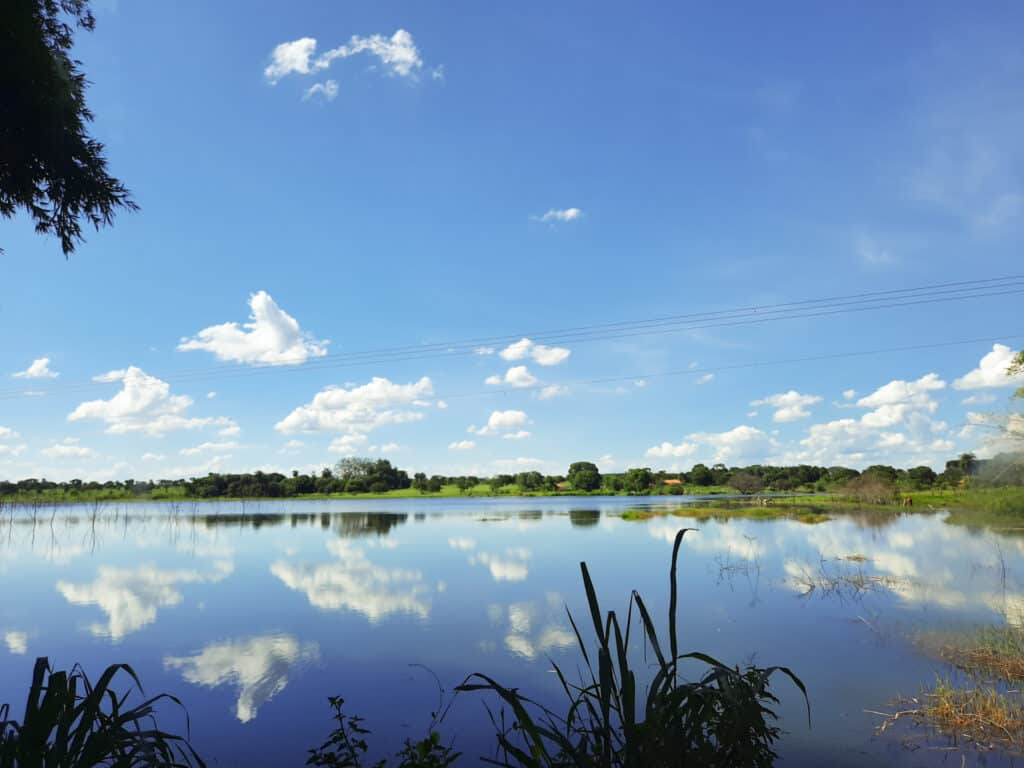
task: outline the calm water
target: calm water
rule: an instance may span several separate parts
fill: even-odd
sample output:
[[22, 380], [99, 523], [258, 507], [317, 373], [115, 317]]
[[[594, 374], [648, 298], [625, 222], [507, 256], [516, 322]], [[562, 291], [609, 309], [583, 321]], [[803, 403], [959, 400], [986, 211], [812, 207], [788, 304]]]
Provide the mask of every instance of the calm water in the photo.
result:
[[[672, 516], [631, 523], [619, 517], [636, 499], [565, 499], [439, 500], [103, 505], [6, 513], [0, 524], [0, 701], [12, 701], [18, 716], [37, 654], [65, 667], [78, 660], [92, 673], [113, 662], [130, 662], [151, 692], [171, 691], [189, 706], [195, 745], [212, 765], [297, 766], [330, 729], [326, 696], [342, 694], [350, 711], [365, 716], [376, 746], [394, 748], [407, 736], [420, 737], [439, 698], [432, 671], [449, 690], [470, 672], [483, 671], [553, 704], [559, 701], [548, 657], [575, 667], [576, 651], [563, 606], [585, 617], [578, 562], [589, 562], [604, 609], [625, 609], [630, 589], [636, 588], [664, 621], [671, 540], [679, 526], [700, 528], [686, 537], [681, 560], [680, 646], [731, 661], [790, 665], [808, 683], [814, 726], [808, 731], [799, 694], [779, 678], [785, 736], [780, 746], [783, 765], [961, 765], [961, 755], [941, 751], [907, 731], [874, 736], [879, 718], [863, 711], [883, 709], [899, 694], [914, 694], [948, 669], [915, 650], [915, 634], [979, 622], [1024, 623], [1024, 540], [947, 525], [940, 514], [898, 517], [845, 516], [815, 526], [792, 521], [696, 521]], [[443, 728], [469, 756], [491, 752], [494, 739], [480, 698], [458, 698]], [[967, 764], [1012, 764], [998, 756], [967, 753]], [[919, 748], [911, 752], [901, 741], [909, 736]], [[165, 723], [179, 727], [170, 710]]]

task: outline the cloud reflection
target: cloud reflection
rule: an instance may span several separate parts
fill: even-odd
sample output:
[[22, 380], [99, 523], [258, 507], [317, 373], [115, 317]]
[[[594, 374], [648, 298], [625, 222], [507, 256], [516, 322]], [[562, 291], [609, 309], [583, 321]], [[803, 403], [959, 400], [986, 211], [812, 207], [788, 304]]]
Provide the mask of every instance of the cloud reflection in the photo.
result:
[[429, 615], [430, 605], [428, 595], [431, 589], [424, 581], [422, 573], [416, 570], [383, 567], [370, 561], [361, 549], [344, 540], [334, 540], [327, 544], [329, 551], [338, 558], [337, 562], [311, 564], [277, 561], [271, 565], [271, 572], [291, 589], [305, 593], [311, 605], [324, 610], [348, 610], [362, 613], [373, 623], [393, 613], [414, 614], [425, 620]]
[[291, 635], [264, 635], [207, 645], [198, 655], [182, 657], [165, 657], [163, 661], [165, 669], [179, 671], [186, 682], [209, 687], [231, 685], [238, 689], [236, 716], [243, 724], [257, 717], [258, 709], [286, 687], [289, 673], [294, 666], [316, 662], [319, 658], [319, 646], [312, 642], [302, 644]]

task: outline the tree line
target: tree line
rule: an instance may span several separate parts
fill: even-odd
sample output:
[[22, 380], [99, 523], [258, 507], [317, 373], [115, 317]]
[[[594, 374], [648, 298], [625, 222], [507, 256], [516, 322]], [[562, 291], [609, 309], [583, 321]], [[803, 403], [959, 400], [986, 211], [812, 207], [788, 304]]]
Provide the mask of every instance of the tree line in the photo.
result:
[[1024, 471], [1018, 457], [1003, 456], [982, 461], [969, 453], [947, 461], [941, 473], [925, 465], [906, 469], [877, 464], [860, 470], [839, 466], [796, 465], [792, 466], [750, 465], [741, 467], [699, 463], [684, 472], [657, 471], [645, 467], [602, 473], [596, 463], [584, 461], [572, 463], [564, 475], [549, 475], [536, 471], [480, 477], [472, 475], [449, 476], [419, 472], [411, 475], [385, 459], [348, 457], [314, 474], [262, 472], [244, 473], [214, 473], [189, 479], [133, 480], [97, 482], [74, 479], [63, 483], [33, 478], [17, 481], [0, 481], [0, 498], [150, 498], [154, 499], [289, 498], [314, 495], [381, 494], [408, 489], [411, 494], [464, 493], [487, 494], [542, 493], [668, 495], [708, 492], [738, 492], [743, 494], [828, 491], [843, 488], [876, 488], [879, 482], [889, 489], [918, 490], [961, 487], [973, 480], [999, 485], [1024, 485]]

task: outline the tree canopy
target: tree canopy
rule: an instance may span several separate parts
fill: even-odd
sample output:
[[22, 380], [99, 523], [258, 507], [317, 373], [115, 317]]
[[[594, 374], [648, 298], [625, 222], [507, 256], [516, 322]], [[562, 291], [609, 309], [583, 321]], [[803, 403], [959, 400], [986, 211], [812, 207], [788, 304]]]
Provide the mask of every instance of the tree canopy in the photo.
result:
[[96, 23], [87, 0], [5, 0], [0, 11], [0, 214], [10, 219], [21, 208], [31, 216], [38, 234], [56, 234], [67, 257], [83, 239], [81, 224], [110, 225], [117, 209], [138, 209], [123, 183], [109, 174], [103, 144], [91, 137], [85, 128], [94, 118], [84, 99], [88, 83], [79, 61], [70, 57], [76, 29], [90, 31]]

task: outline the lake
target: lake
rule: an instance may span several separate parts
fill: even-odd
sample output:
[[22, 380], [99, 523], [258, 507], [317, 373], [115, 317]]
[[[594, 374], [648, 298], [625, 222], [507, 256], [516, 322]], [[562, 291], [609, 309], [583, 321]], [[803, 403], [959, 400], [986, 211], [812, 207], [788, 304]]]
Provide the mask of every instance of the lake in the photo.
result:
[[[561, 702], [549, 658], [575, 670], [578, 652], [564, 609], [587, 618], [578, 562], [588, 562], [604, 610], [625, 611], [631, 589], [637, 589], [664, 626], [672, 539], [680, 527], [699, 528], [684, 539], [679, 568], [681, 650], [700, 650], [730, 663], [791, 666], [809, 687], [814, 722], [809, 730], [800, 693], [781, 677], [775, 681], [785, 735], [779, 744], [780, 765], [961, 765], [961, 756], [938, 748], [947, 743], [906, 726], [875, 735], [881, 718], [864, 710], [889, 710], [898, 695], [914, 695], [950, 669], [919, 650], [921, 633], [951, 630], [974, 623], [1024, 623], [1024, 539], [948, 525], [942, 513], [905, 515], [845, 514], [815, 525], [791, 520], [696, 520], [672, 515], [624, 521], [626, 509], [684, 513], [687, 499], [537, 498], [103, 504], [4, 510], [0, 525], [0, 702], [9, 701], [19, 719], [35, 656], [46, 655], [61, 669], [79, 661], [92, 676], [114, 661], [133, 664], [149, 693], [165, 691], [182, 698], [191, 716], [193, 743], [212, 766], [298, 766], [331, 729], [327, 696], [342, 695], [348, 711], [365, 717], [375, 754], [423, 734], [438, 703], [438, 679], [447, 693], [469, 673], [481, 671], [553, 705]], [[493, 753], [494, 736], [480, 695], [461, 694], [440, 729], [469, 757]], [[966, 764], [1011, 765], [1008, 757], [966, 751]], [[169, 707], [160, 725], [181, 730], [180, 715]]]

